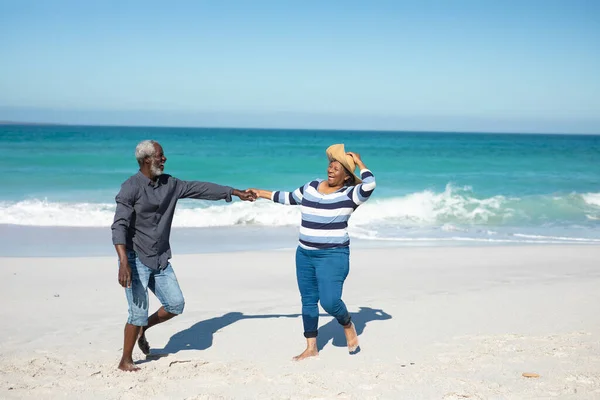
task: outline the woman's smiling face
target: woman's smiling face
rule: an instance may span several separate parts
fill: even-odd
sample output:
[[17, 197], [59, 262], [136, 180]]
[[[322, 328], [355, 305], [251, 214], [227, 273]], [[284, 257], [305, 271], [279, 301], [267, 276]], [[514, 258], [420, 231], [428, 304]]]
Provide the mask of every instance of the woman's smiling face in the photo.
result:
[[333, 160], [329, 164], [327, 171], [328, 178], [327, 181], [330, 186], [344, 186], [344, 183], [348, 175], [344, 167], [338, 161]]

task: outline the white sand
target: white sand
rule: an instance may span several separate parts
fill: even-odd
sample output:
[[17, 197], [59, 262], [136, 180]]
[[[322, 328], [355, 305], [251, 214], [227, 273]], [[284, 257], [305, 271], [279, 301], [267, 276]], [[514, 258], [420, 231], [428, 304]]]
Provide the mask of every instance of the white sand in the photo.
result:
[[[350, 275], [343, 295], [359, 330], [362, 352], [350, 357], [345, 349], [342, 330], [330, 317], [321, 317], [320, 341], [325, 344], [318, 358], [298, 363], [290, 358], [304, 349], [293, 250], [177, 256], [172, 260], [187, 301], [185, 314], [148, 331], [148, 338], [155, 353], [166, 347], [170, 356], [147, 362], [137, 348], [133, 359], [142, 361], [139, 373], [124, 373], [116, 370], [122, 344], [122, 332], [127, 312], [125, 296], [116, 279], [116, 258], [0, 258], [0, 291], [2, 302], [0, 333], [0, 399], [25, 398], [116, 399], [166, 398], [173, 399], [251, 398], [462, 399], [600, 398], [600, 246], [544, 246], [536, 247], [414, 248], [353, 250]], [[523, 378], [522, 372], [536, 372], [540, 378]], [[158, 306], [152, 296], [151, 310]]]

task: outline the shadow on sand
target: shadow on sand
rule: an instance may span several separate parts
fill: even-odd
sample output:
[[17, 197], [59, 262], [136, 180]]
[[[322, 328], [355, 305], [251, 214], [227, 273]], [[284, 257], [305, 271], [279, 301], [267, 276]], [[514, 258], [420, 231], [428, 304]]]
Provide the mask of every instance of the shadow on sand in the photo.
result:
[[[246, 315], [240, 312], [230, 312], [221, 316], [201, 321], [184, 330], [173, 335], [163, 349], [152, 349], [152, 355], [148, 357], [148, 361], [155, 359], [166, 353], [171, 354], [184, 350], [204, 350], [212, 347], [214, 334], [220, 330], [243, 319], [293, 318], [300, 318], [301, 314]], [[334, 318], [319, 329], [318, 347], [321, 351], [330, 340], [334, 346], [341, 347], [346, 346], [346, 341], [342, 328]], [[368, 307], [360, 307], [358, 312], [350, 313], [359, 336], [363, 333], [368, 322], [391, 319], [391, 316], [380, 309], [375, 309]], [[331, 318], [328, 314], [321, 314], [320, 317]]]
[[221, 316], [201, 321], [193, 325], [189, 328], [179, 332], [172, 336], [169, 341], [163, 349], [156, 349], [160, 353], [176, 353], [183, 350], [205, 350], [212, 346], [214, 334], [220, 330], [243, 319], [257, 319], [280, 318], [295, 318], [300, 317], [300, 314], [284, 314], [262, 315], [246, 315], [240, 312], [230, 312]]
[[[331, 321], [319, 328], [317, 342], [318, 350], [321, 351], [331, 340], [334, 347], [346, 347], [346, 339], [342, 328], [336, 319], [332, 318]], [[368, 322], [391, 319], [393, 317], [380, 309], [375, 309], [368, 307], [359, 307], [359, 311], [355, 313], [350, 313], [351, 317], [356, 329], [358, 336], [360, 336], [364, 331]], [[329, 315], [325, 315], [326, 317], [330, 317]]]

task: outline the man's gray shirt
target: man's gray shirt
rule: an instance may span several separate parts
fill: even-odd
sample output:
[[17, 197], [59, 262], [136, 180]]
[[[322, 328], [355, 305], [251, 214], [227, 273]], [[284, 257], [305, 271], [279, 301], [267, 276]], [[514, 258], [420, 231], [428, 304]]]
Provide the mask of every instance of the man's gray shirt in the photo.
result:
[[166, 267], [171, 256], [169, 240], [172, 222], [177, 201], [182, 198], [188, 198], [212, 200], [224, 199], [230, 203], [233, 188], [212, 183], [196, 181], [183, 181], [166, 174], [160, 175], [155, 183], [140, 172], [125, 181], [115, 199], [117, 204], [114, 221], [111, 227], [112, 231], [112, 240], [114, 245], [122, 244], [126, 245], [127, 250], [134, 250], [143, 264], [153, 269], [160, 269]]

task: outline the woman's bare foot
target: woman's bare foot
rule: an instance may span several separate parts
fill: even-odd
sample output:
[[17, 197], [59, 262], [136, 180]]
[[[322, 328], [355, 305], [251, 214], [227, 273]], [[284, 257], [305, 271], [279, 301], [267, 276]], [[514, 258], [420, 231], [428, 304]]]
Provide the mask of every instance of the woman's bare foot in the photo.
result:
[[312, 357], [318, 356], [318, 350], [317, 345], [316, 338], [307, 338], [307, 347], [304, 352], [297, 356], [293, 357], [294, 362], [295, 361], [300, 361], [307, 358]]
[[347, 346], [350, 354], [354, 354], [360, 351], [359, 342], [356, 330], [354, 325], [351, 321], [350, 324], [343, 327], [347, 342]]
[[319, 354], [317, 349], [311, 349], [307, 348], [304, 352], [297, 356], [293, 357], [293, 360], [296, 361], [300, 361], [304, 359], [310, 357], [314, 357], [319, 355], [317, 354]]
[[140, 370], [140, 368], [134, 364], [132, 360], [130, 361], [121, 360], [119, 364], [118, 369], [129, 372], [135, 372]]
[[145, 337], [145, 332], [142, 328], [140, 331], [140, 335], [137, 342], [139, 347], [143, 354], [148, 355], [150, 354], [150, 346], [146, 338]]

